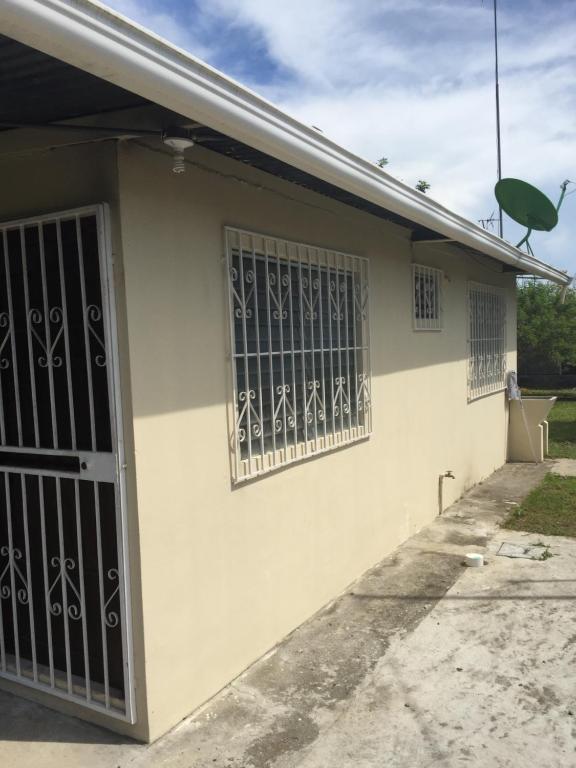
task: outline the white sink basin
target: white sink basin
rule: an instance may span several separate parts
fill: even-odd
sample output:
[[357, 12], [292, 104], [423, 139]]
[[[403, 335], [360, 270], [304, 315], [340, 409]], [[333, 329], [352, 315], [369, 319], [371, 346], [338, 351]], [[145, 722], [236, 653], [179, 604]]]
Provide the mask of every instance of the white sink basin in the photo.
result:
[[546, 419], [550, 411], [557, 400], [557, 396], [549, 397], [533, 397], [531, 396], [522, 398], [522, 404], [527, 420], [531, 423], [539, 424]]
[[508, 461], [539, 462], [543, 461], [548, 451], [548, 424], [546, 420], [549, 413], [557, 399], [554, 395], [553, 397], [526, 397], [521, 400], [510, 400], [510, 414], [508, 440]]

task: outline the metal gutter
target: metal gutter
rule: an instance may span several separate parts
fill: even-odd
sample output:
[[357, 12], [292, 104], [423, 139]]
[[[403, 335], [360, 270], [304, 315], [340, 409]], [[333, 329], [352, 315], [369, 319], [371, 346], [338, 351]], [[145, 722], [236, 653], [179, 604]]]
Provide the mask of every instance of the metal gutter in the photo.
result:
[[319, 178], [504, 263], [563, 285], [569, 285], [572, 279], [563, 272], [534, 258], [392, 177], [373, 164], [356, 156], [309, 127], [292, 118], [261, 97], [187, 53], [93, 0], [0, 0], [0, 32], [189, 118], [198, 121]]

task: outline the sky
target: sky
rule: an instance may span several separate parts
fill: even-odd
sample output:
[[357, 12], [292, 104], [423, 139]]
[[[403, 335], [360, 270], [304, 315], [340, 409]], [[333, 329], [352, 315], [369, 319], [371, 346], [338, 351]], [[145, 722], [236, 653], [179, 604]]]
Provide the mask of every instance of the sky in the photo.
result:
[[[327, 136], [370, 161], [388, 157], [387, 172], [413, 186], [420, 178], [430, 182], [429, 196], [474, 221], [488, 218], [497, 209], [493, 189], [497, 176], [494, 81], [493, 0], [183, 0], [108, 0], [108, 5], [250, 87], [307, 124], [319, 127]], [[576, 180], [576, 0], [498, 0], [502, 154], [503, 176], [520, 178], [540, 188], [556, 205], [564, 179]], [[534, 234], [530, 240], [536, 257], [576, 274], [576, 184], [572, 184], [562, 207], [558, 226], [552, 232]], [[517, 243], [524, 231], [505, 217], [503, 237]]]

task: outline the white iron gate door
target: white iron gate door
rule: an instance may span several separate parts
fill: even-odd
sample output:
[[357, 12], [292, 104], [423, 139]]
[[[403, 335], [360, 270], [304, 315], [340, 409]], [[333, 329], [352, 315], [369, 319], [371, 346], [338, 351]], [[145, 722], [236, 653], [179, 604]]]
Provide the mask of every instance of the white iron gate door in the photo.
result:
[[97, 206], [0, 225], [0, 676], [40, 689], [114, 716], [133, 721], [133, 713], [123, 498], [123, 460], [118, 398], [118, 370], [108, 227], [105, 206]]

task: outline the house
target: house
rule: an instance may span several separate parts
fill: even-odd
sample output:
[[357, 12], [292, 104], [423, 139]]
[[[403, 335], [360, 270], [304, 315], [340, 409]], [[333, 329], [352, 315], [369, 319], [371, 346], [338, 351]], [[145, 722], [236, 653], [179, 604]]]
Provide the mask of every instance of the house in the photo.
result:
[[505, 462], [507, 433], [506, 371], [515, 368], [515, 275], [532, 273], [565, 286], [570, 279], [357, 157], [208, 66], [90, 0], [3, 0], [0, 17], [0, 687], [142, 740], [155, 739], [202, 703], [435, 515], [450, 503]]

